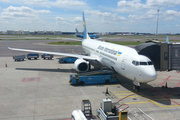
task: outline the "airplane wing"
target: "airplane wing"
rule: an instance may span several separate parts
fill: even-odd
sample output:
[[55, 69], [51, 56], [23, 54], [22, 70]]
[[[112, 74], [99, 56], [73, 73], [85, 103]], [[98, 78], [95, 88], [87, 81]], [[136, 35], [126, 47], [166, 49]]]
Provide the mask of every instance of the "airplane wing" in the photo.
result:
[[60, 55], [64, 56], [75, 57], [81, 59], [87, 60], [91, 60], [100, 61], [96, 58], [94, 58], [90, 56], [80, 55], [76, 54], [66, 53], [52, 52], [46, 51], [32, 50], [25, 49], [13, 48], [9, 47], [8, 39], [7, 41], [6, 39], [7, 43], [8, 49], [18, 51], [30, 52], [41, 53], [47, 54]]

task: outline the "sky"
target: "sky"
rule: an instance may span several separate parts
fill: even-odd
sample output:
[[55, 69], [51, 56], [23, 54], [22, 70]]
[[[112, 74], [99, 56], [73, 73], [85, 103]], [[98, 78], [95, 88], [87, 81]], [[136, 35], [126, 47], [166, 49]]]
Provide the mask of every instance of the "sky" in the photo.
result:
[[180, 0], [0, 0], [0, 31], [15, 30], [43, 31], [54, 31], [71, 32], [75, 32], [76, 27], [79, 31], [83, 31], [82, 17], [82, 11], [84, 11], [86, 21], [87, 31], [90, 32], [131, 32], [152, 33], [156, 33], [157, 18], [159, 9], [158, 29], [158, 33], [180, 33]]

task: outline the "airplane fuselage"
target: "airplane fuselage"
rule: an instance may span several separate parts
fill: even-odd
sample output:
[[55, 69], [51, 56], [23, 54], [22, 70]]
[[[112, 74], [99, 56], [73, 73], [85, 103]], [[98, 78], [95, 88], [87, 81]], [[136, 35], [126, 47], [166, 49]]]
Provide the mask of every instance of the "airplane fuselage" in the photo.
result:
[[99, 60], [102, 65], [114, 70], [121, 75], [134, 81], [142, 83], [146, 83], [152, 81], [156, 79], [157, 75], [153, 65], [150, 59], [144, 56], [138, 54], [136, 50], [132, 48], [126, 46], [114, 44], [96, 40], [94, 39], [84, 39], [82, 42], [82, 46], [85, 52], [90, 56], [95, 57]]

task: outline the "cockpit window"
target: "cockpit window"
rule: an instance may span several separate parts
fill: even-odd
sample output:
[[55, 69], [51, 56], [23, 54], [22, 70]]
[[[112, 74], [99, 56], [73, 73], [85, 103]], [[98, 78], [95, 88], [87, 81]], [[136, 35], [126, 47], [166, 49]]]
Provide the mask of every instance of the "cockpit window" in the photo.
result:
[[154, 64], [150, 61], [148, 61], [148, 65], [152, 65]]
[[150, 61], [146, 62], [140, 62], [142, 61], [138, 62], [140, 61], [134, 61], [133, 59], [132, 64], [134, 64], [136, 66], [141, 65], [145, 66], [146, 65], [152, 65], [154, 64]]
[[139, 64], [139, 62], [137, 61], [132, 61], [132, 63], [136, 66], [140, 65]]
[[140, 62], [140, 65], [147, 65], [147, 62]]

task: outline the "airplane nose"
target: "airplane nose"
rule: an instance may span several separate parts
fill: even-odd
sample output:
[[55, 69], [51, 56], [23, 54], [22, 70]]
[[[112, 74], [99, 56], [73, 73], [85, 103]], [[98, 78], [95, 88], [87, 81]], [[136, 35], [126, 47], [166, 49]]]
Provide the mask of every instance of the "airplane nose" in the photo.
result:
[[144, 80], [143, 80], [145, 83], [155, 80], [157, 77], [156, 71], [155, 71], [154, 67], [150, 68], [143, 69], [142, 73], [143, 77]]

